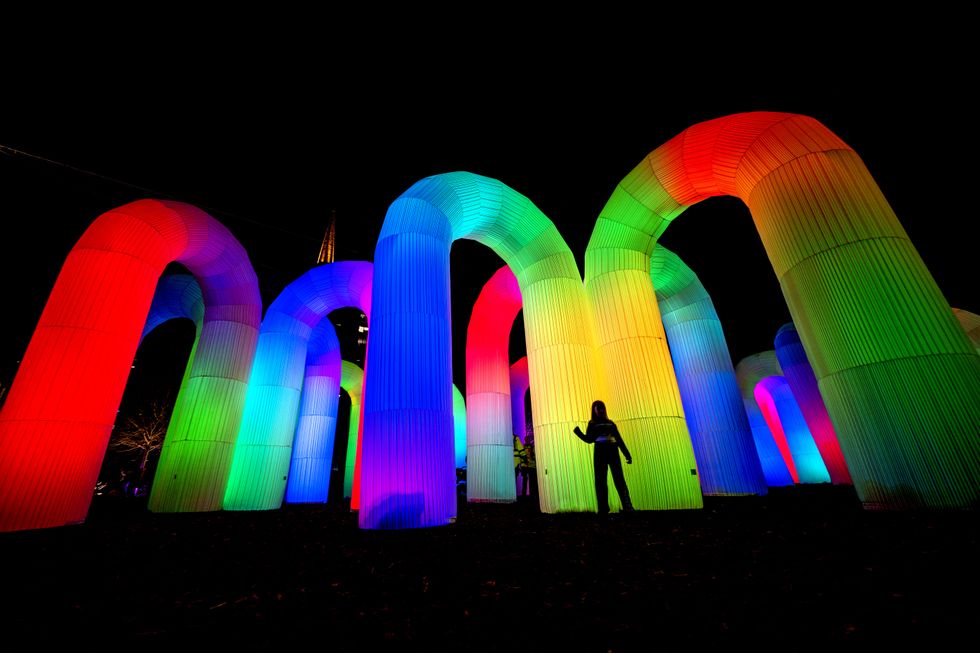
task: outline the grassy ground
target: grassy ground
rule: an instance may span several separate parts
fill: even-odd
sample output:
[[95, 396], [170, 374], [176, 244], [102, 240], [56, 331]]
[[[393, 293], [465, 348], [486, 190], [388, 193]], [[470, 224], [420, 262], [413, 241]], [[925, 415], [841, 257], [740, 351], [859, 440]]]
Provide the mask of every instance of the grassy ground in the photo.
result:
[[443, 528], [402, 531], [361, 531], [346, 506], [294, 506], [262, 513], [150, 514], [139, 500], [98, 497], [84, 525], [0, 535], [3, 571], [0, 622], [7, 637], [39, 643], [67, 640], [145, 648], [222, 644], [269, 649], [302, 642], [324, 650], [362, 650], [370, 646], [432, 650], [697, 650], [741, 643], [759, 650], [820, 650], [898, 644], [900, 649], [936, 645], [970, 633], [977, 618], [977, 513], [891, 513], [862, 511], [851, 488], [817, 486], [775, 489], [768, 497], [706, 498], [704, 510], [614, 515], [602, 522], [593, 514], [542, 515], [535, 505], [460, 504], [457, 524]]

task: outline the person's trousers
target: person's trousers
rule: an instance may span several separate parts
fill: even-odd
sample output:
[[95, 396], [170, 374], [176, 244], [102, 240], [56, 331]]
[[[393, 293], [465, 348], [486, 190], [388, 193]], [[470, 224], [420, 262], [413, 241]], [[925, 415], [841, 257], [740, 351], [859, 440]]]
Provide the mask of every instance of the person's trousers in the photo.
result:
[[623, 472], [621, 459], [617, 445], [612, 444], [595, 443], [594, 448], [594, 463], [595, 485], [599, 514], [607, 514], [609, 510], [608, 500], [607, 469], [612, 473], [614, 483], [624, 510], [632, 510], [633, 508]]

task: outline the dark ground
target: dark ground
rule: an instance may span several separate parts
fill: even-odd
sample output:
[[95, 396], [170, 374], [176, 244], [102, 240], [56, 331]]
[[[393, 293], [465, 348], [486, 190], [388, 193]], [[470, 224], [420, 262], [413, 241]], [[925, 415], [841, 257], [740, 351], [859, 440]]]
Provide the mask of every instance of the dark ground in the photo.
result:
[[361, 531], [345, 506], [290, 506], [278, 511], [246, 513], [151, 514], [138, 499], [98, 496], [84, 525], [0, 535], [3, 571], [0, 619], [6, 642], [26, 639], [34, 645], [63, 639], [102, 645], [127, 643], [132, 651], [162, 646], [192, 650], [196, 642], [270, 650], [301, 641], [323, 650], [369, 650], [379, 645], [404, 650], [697, 650], [742, 643], [756, 650], [821, 650], [896, 644], [902, 649], [972, 637], [977, 617], [977, 513], [887, 513], [862, 511], [852, 488], [816, 486], [776, 489], [766, 498], [705, 498], [705, 509], [616, 515], [601, 523], [595, 514], [541, 514], [534, 505], [460, 504], [458, 522], [451, 527], [405, 531]]

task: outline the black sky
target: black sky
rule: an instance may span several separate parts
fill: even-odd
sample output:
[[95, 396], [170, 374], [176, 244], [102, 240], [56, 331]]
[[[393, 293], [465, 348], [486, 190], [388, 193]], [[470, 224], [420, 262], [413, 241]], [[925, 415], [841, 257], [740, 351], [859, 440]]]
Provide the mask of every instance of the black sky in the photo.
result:
[[[155, 56], [132, 67], [128, 51], [101, 46], [96, 56], [61, 59], [57, 73], [40, 75], [14, 63], [4, 65], [29, 91], [9, 92], [0, 111], [0, 143], [61, 164], [0, 152], [0, 213], [4, 230], [0, 259], [4, 312], [0, 353], [0, 382], [8, 385], [66, 254], [87, 226], [104, 211], [142, 197], [170, 198], [198, 205], [227, 226], [243, 242], [259, 277], [265, 304], [313, 264], [331, 211], [336, 209], [339, 260], [370, 260], [387, 207], [412, 184], [427, 175], [463, 170], [497, 178], [533, 201], [557, 226], [581, 265], [595, 218], [616, 184], [649, 152], [696, 122], [741, 111], [770, 110], [807, 114], [822, 122], [859, 152], [952, 306], [978, 311], [971, 260], [978, 240], [972, 235], [976, 104], [972, 98], [976, 75], [958, 51], [921, 51], [899, 38], [887, 49], [794, 61], [793, 47], [773, 50], [765, 57], [732, 49], [700, 64], [694, 49], [645, 47], [596, 53], [586, 45], [529, 51], [504, 37], [465, 48], [462, 40], [414, 50], [411, 38], [398, 41], [402, 49], [374, 60], [365, 55], [379, 44], [369, 40], [346, 49], [336, 46], [217, 51], [201, 58]], [[691, 208], [667, 230], [660, 242], [681, 256], [700, 277], [720, 313], [734, 360], [771, 347], [774, 333], [790, 317], [747, 210], [737, 199], [716, 198]], [[452, 254], [455, 375], [462, 386], [466, 318], [482, 285], [503, 262], [482, 245], [456, 242]], [[839, 50], [854, 34], [842, 29], [819, 45]]]

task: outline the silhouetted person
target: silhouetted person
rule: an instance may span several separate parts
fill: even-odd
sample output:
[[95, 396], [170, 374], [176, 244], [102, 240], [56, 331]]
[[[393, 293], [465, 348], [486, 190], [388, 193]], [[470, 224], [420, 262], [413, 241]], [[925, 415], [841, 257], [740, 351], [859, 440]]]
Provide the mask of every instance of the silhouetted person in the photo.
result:
[[592, 403], [592, 417], [588, 424], [586, 434], [577, 425], [573, 432], [586, 443], [594, 444], [594, 464], [595, 484], [599, 515], [604, 515], [609, 513], [607, 478], [607, 467], [611, 470], [616, 489], [625, 512], [633, 511], [632, 503], [623, 473], [619, 452], [621, 448], [628, 465], [632, 463], [632, 458], [615, 423], [608, 418], [605, 405], [602, 401], [597, 400]]
[[538, 484], [536, 472], [536, 463], [534, 439], [533, 432], [528, 432], [525, 438], [524, 451], [525, 449], [525, 457], [524, 476], [522, 488], [522, 495], [530, 497], [536, 501], [538, 497]]
[[527, 484], [522, 482], [526, 477], [526, 453], [525, 448], [518, 435], [514, 434], [513, 438], [514, 454], [515, 481], [516, 485], [517, 495], [521, 496], [526, 493]]

